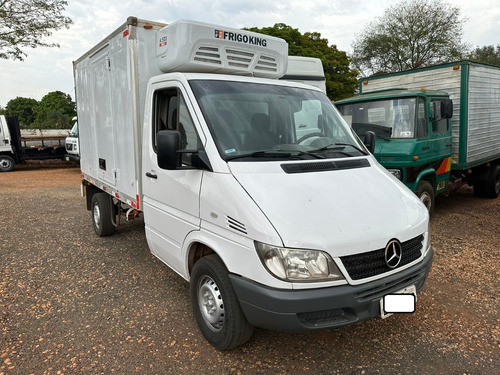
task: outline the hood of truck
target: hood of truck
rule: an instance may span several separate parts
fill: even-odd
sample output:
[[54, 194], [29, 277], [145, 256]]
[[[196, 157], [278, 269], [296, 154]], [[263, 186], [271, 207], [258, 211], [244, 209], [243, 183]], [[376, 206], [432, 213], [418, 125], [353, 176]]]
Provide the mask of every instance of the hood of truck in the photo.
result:
[[[285, 247], [325, 250], [335, 257], [360, 253], [385, 247], [388, 241], [395, 238], [404, 241], [415, 237], [427, 231], [428, 214], [425, 208], [415, 195], [377, 163], [374, 158], [361, 159], [369, 166], [317, 171], [314, 170], [320, 162], [239, 162], [230, 162], [230, 168], [233, 175], [265, 215], [280, 236]], [[295, 167], [304, 163], [310, 163], [310, 168], [302, 168], [305, 172], [285, 172], [283, 165], [291, 164]]]

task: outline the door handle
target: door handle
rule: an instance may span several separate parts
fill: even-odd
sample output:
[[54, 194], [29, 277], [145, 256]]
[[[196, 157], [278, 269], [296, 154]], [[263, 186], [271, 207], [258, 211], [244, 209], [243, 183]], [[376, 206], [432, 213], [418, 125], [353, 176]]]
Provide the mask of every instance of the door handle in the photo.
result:
[[150, 172], [146, 172], [146, 176], [150, 178], [156, 179], [159, 177], [154, 173]]

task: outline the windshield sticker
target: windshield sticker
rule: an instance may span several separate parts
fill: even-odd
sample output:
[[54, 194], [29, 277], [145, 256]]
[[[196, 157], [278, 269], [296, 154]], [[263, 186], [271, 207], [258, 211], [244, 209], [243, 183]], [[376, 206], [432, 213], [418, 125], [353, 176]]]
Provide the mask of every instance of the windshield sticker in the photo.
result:
[[228, 149], [223, 152], [226, 154], [230, 154], [236, 152], [236, 151], [233, 147], [232, 149]]

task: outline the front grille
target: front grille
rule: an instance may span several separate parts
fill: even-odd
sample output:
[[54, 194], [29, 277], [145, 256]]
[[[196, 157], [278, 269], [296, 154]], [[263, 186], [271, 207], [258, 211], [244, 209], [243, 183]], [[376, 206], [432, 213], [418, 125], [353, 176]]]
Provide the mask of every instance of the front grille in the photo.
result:
[[[392, 270], [385, 262], [385, 248], [368, 252], [349, 256], [341, 257], [341, 260], [349, 275], [354, 280], [359, 280], [379, 275]], [[425, 236], [421, 235], [407, 241], [401, 243], [402, 247], [402, 257], [400, 262], [396, 269], [408, 264], [418, 259], [422, 254], [423, 240]]]
[[363, 302], [377, 300], [388, 294], [394, 293], [401, 290], [410, 285], [415, 285], [417, 292], [421, 290], [426, 280], [426, 275], [427, 271], [425, 266], [407, 275], [382, 284], [379, 284], [369, 289], [356, 293], [355, 297], [359, 302]]

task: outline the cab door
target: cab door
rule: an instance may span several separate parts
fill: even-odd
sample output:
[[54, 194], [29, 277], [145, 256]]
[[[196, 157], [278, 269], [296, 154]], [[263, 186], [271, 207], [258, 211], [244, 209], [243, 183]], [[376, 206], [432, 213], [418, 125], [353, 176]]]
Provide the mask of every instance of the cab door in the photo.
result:
[[195, 150], [201, 148], [201, 143], [194, 121], [192, 107], [183, 88], [179, 83], [173, 81], [153, 85], [153, 93], [152, 114], [150, 118], [151, 123], [143, 135], [143, 207], [147, 239], [151, 252], [181, 275], [187, 278], [187, 271], [183, 257], [181, 253], [184, 240], [190, 232], [199, 230], [200, 226], [199, 204], [199, 194], [203, 175], [203, 171], [190, 167], [190, 153], [184, 153], [182, 159], [182, 168], [175, 170], [166, 170], [159, 168], [157, 160], [156, 135], [158, 131], [167, 129], [178, 130], [181, 134], [181, 150]]
[[443, 105], [442, 98], [431, 98], [430, 103], [429, 110], [431, 126], [429, 137], [430, 149], [430, 155], [432, 159], [432, 166], [436, 173], [436, 189], [438, 193], [446, 189], [449, 179], [449, 175], [451, 168], [452, 138], [451, 135], [451, 119], [441, 117], [441, 105]]

